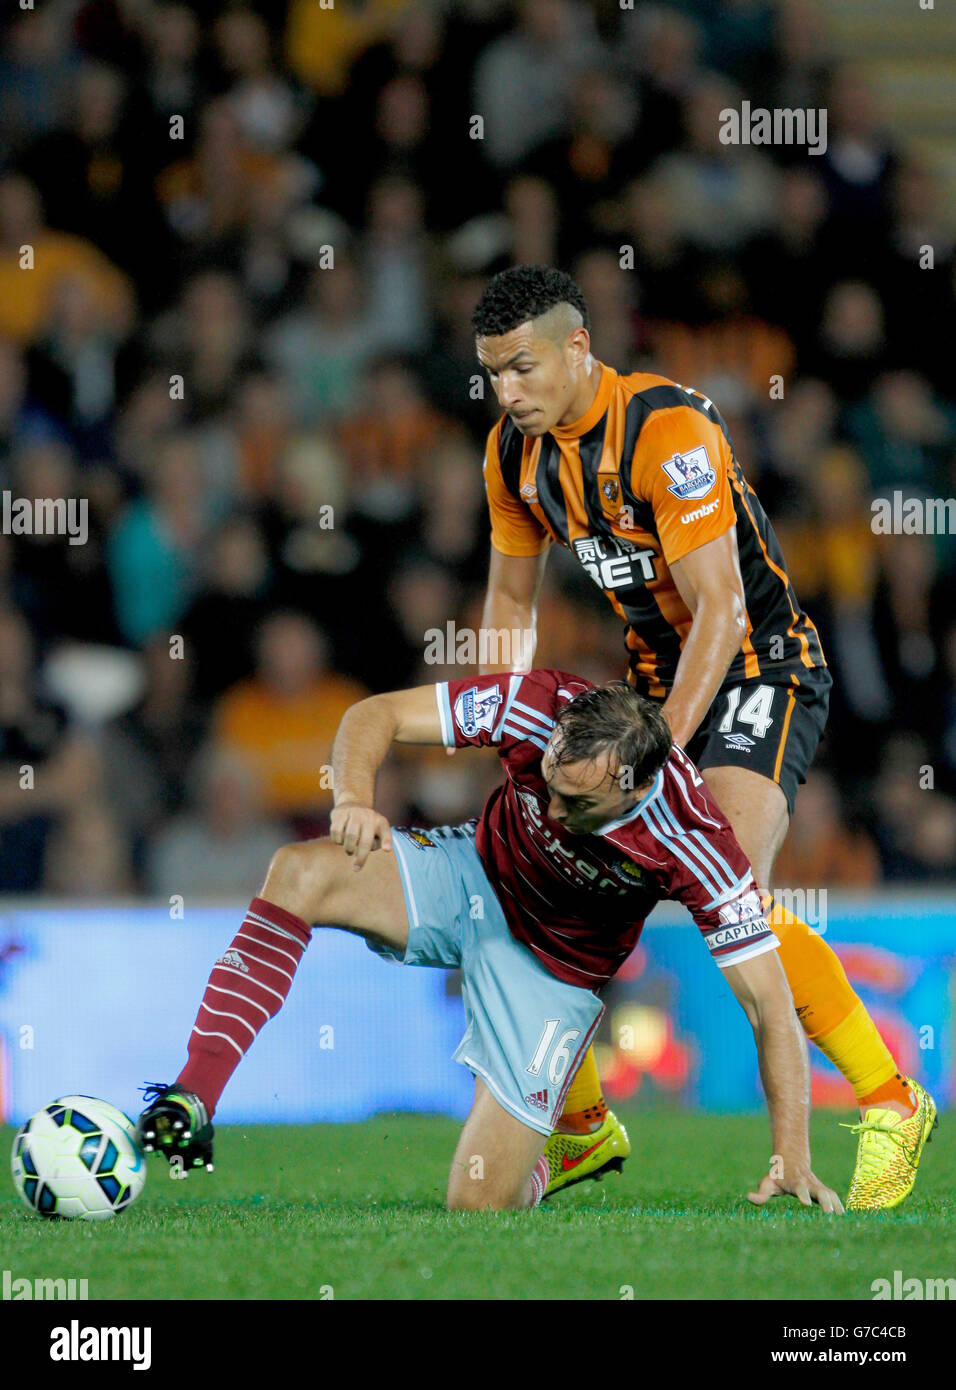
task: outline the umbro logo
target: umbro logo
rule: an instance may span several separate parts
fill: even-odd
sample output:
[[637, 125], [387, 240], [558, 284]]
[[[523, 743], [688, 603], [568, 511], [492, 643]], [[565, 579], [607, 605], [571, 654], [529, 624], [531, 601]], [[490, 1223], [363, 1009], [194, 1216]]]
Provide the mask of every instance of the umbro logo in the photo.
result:
[[755, 740], [744, 734], [739, 733], [725, 735], [725, 743], [730, 746], [741, 750], [746, 751], [755, 744]]
[[216, 963], [231, 966], [242, 971], [244, 973], [249, 973], [249, 967], [246, 965], [238, 951], [234, 950], [229, 950], [222, 956], [218, 958]]
[[530, 502], [539, 500], [535, 483], [524, 483], [520, 489], [520, 496]]
[[524, 1097], [526, 1103], [534, 1107], [545, 1111], [549, 1109], [548, 1090], [547, 1089], [531, 1094]]

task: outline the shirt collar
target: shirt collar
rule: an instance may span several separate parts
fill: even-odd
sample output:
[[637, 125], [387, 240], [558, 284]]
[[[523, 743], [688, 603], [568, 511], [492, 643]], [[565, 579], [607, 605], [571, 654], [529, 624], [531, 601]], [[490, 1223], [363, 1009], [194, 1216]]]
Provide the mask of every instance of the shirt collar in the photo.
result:
[[595, 360], [595, 366], [601, 373], [595, 398], [587, 412], [577, 420], [566, 426], [555, 425], [549, 432], [557, 439], [568, 439], [581, 437], [596, 425], [608, 408], [617, 374], [615, 370]]
[[626, 815], [603, 825], [591, 833], [600, 836], [604, 836], [625, 825], [630, 823], [641, 814], [648, 804], [658, 796], [663, 786], [664, 770], [660, 769], [649, 791]]

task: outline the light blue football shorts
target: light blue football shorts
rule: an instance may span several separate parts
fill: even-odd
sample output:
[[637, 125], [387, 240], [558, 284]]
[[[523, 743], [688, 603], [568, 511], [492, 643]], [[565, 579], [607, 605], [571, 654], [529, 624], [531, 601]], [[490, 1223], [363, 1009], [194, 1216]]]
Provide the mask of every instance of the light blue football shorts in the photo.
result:
[[592, 991], [557, 980], [538, 961], [531, 951], [514, 939], [476, 850], [474, 822], [424, 831], [396, 829], [393, 834], [394, 851], [400, 870], [409, 923], [409, 940], [404, 953], [378, 942], [367, 942], [376, 953], [402, 964], [460, 969], [467, 1027], [453, 1057], [485, 1082], [499, 1103], [528, 1127], [549, 1135], [563, 1107], [565, 1094], [603, 1015], [604, 1005]]

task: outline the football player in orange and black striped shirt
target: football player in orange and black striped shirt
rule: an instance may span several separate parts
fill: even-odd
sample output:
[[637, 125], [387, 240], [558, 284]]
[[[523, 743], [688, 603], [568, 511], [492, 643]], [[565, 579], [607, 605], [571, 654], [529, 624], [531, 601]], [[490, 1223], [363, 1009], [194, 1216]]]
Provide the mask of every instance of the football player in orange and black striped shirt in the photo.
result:
[[[784, 840], [794, 802], [824, 727], [831, 681], [816, 629], [799, 605], [772, 527], [742, 471], [719, 411], [700, 391], [648, 373], [620, 374], [591, 355], [587, 304], [574, 280], [548, 267], [519, 266], [496, 275], [482, 294], [473, 317], [477, 353], [504, 413], [489, 435], [484, 469], [491, 523], [491, 566], [482, 626], [505, 631], [534, 630], [536, 602], [549, 548], [555, 542], [570, 548], [625, 622], [630, 682], [661, 701], [676, 743], [686, 748], [733, 827], [762, 891], [769, 894], [774, 860]], [[890, 1166], [901, 1148], [887, 1129], [926, 1128], [922, 1092], [903, 1076], [823, 937], [778, 904], [773, 917], [783, 963], [804, 1029], [851, 1082], [861, 1107], [860, 1156], [879, 1146]], [[580, 1129], [590, 1143], [606, 1112], [590, 1052], [568, 1096], [563, 1127]], [[853, 1202], [867, 1165], [859, 1164], [849, 1205]], [[525, 644], [521, 659], [531, 663], [534, 644]], [[768, 1176], [763, 1196], [777, 1190]]]

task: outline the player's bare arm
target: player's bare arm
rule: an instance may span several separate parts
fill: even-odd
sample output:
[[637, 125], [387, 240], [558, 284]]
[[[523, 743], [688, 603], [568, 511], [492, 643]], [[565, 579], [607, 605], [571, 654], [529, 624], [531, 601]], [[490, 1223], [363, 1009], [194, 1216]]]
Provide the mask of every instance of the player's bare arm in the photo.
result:
[[805, 1206], [816, 1203], [826, 1213], [842, 1213], [843, 1207], [837, 1195], [817, 1178], [811, 1167], [808, 1126], [811, 1105], [809, 1069], [806, 1044], [794, 1011], [791, 992], [776, 951], [769, 951], [726, 969], [725, 976], [754, 1029], [760, 1072], [770, 1116], [775, 1166], [762, 1180], [757, 1191], [747, 1195], [755, 1205], [764, 1205], [772, 1196], [793, 1195]]
[[374, 810], [375, 783], [378, 772], [393, 742], [434, 745], [443, 743], [433, 684], [374, 696], [357, 703], [347, 711], [340, 724], [332, 750], [333, 785], [335, 806], [330, 820], [330, 838], [354, 858], [356, 869], [361, 869], [374, 849], [392, 850], [391, 832], [387, 819]]
[[671, 573], [681, 597], [693, 616], [693, 622], [679, 659], [672, 688], [663, 708], [677, 743], [683, 747], [693, 735], [713, 701], [731, 663], [738, 652], [747, 632], [744, 590], [740, 571], [735, 529], [730, 529], [717, 539], [710, 541], [671, 564]]
[[501, 671], [524, 671], [532, 669], [536, 642], [537, 603], [547, 563], [548, 551], [532, 556], [507, 556], [492, 545], [487, 589], [482, 618], [482, 628], [490, 630], [522, 633], [520, 645], [503, 648], [512, 657], [508, 663], [481, 665], [480, 674], [491, 674]]

